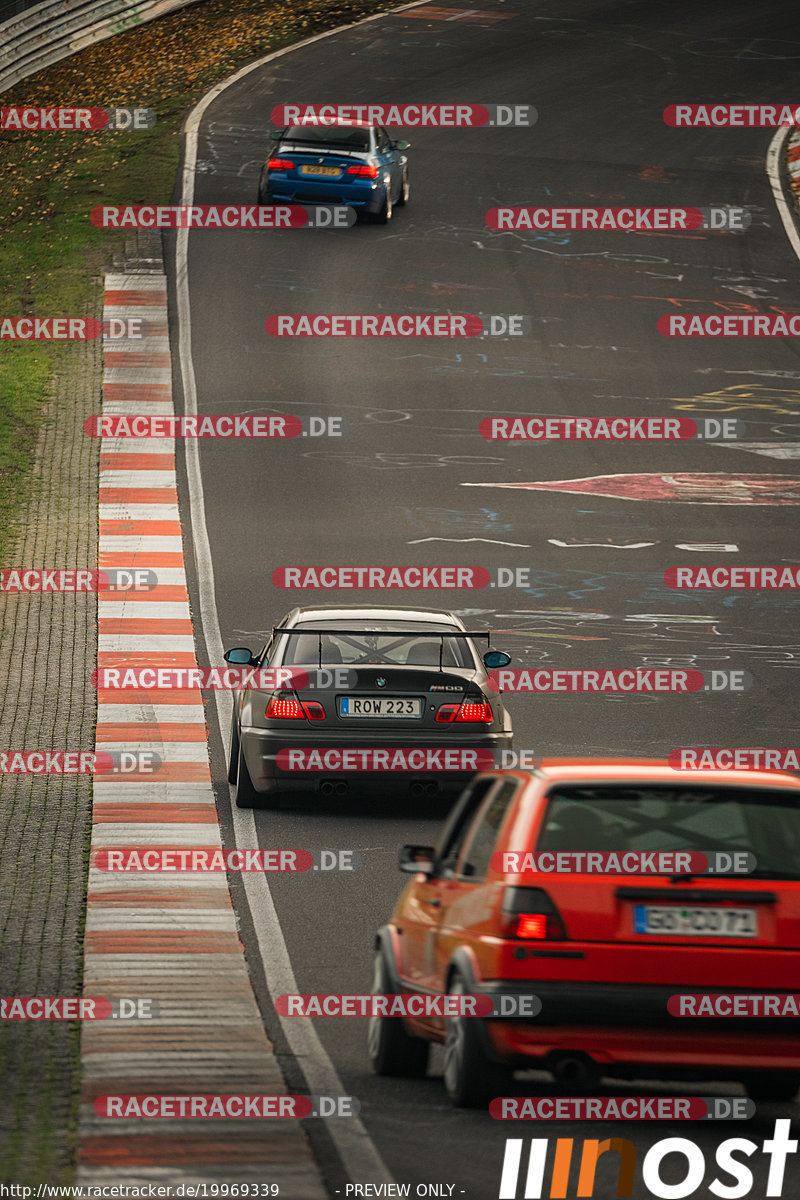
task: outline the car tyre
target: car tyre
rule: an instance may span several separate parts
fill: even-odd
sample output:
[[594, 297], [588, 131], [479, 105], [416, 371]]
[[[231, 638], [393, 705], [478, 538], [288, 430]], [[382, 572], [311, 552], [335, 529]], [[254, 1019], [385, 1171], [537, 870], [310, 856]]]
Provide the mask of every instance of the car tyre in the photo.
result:
[[261, 806], [262, 798], [253, 786], [241, 745], [239, 743], [237, 758], [237, 768], [234, 792], [235, 805], [239, 808], [253, 808]]
[[782, 1072], [764, 1072], [748, 1076], [744, 1082], [748, 1096], [755, 1102], [791, 1102], [795, 1097], [800, 1087], [800, 1075]]
[[375, 221], [379, 224], [386, 224], [391, 220], [393, 212], [393, 205], [391, 197], [391, 186], [387, 183], [385, 196], [383, 204], [381, 208], [375, 216]]
[[230, 784], [235, 785], [237, 780], [238, 768], [239, 744], [238, 723], [236, 717], [235, 705], [232, 717], [231, 740], [227, 779]]
[[408, 173], [408, 169], [404, 168], [402, 177], [401, 188], [396, 203], [396, 207], [403, 207], [408, 203], [410, 196], [410, 187]]
[[[451, 1101], [456, 1107], [473, 1108], [486, 1108], [491, 1100], [506, 1093], [513, 1077], [513, 1069], [495, 1064], [487, 1059], [480, 1037], [479, 1019], [472, 1017], [456, 1016], [447, 1018], [446, 1025], [444, 1079], [445, 1088]], [[469, 993], [460, 975], [455, 973], [448, 989], [449, 994], [462, 995]]]
[[[375, 1073], [380, 1076], [415, 1078], [424, 1078], [427, 1072], [430, 1043], [423, 1039], [409, 1035], [401, 1017], [372, 1016], [368, 1022], [368, 1053]], [[386, 995], [393, 993], [389, 970], [382, 950], [378, 950], [375, 957], [372, 994]]]

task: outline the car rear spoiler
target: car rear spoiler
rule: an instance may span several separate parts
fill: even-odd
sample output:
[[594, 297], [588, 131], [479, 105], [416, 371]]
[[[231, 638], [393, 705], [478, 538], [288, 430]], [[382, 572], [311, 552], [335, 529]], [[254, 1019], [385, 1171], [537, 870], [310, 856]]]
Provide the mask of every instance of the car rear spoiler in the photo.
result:
[[362, 635], [408, 637], [436, 637], [440, 638], [439, 671], [443, 670], [443, 655], [444, 639], [452, 637], [461, 638], [487, 638], [487, 651], [491, 644], [492, 630], [472, 631], [438, 631], [382, 629], [338, 629], [303, 626], [289, 629], [282, 627], [272, 627], [273, 637], [282, 634], [291, 636], [313, 634], [318, 634], [318, 649], [319, 657], [318, 666], [322, 668], [322, 637], [331, 635], [358, 636]]

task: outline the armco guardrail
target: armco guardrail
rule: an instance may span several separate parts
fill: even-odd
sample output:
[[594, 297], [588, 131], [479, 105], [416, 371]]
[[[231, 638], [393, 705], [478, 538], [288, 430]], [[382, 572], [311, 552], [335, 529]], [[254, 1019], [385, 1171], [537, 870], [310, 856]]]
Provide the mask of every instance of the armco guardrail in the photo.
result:
[[[196, 3], [200, 0], [47, 0], [0, 24], [0, 93], [32, 74], [88, 46], [172, 11]], [[92, 97], [84, 97], [84, 102], [90, 101]]]

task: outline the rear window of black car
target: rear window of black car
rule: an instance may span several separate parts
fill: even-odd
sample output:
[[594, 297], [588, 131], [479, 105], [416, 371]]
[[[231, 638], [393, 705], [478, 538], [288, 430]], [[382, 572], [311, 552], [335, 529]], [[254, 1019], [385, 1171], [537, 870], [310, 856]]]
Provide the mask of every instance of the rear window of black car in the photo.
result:
[[[368, 627], [376, 632], [366, 633], [337, 633], [337, 629], [348, 630], [358, 629], [362, 622], [352, 620], [332, 621], [315, 621], [312, 627], [325, 630], [322, 636], [322, 662], [327, 665], [342, 663], [346, 665], [409, 665], [438, 669], [441, 641], [438, 637], [421, 637], [422, 633], [440, 629], [445, 633], [448, 627], [415, 623], [407, 621], [383, 622], [385, 628], [402, 632], [387, 634], [377, 633], [382, 622], [371, 622]], [[282, 639], [286, 643], [282, 661], [284, 665], [307, 665], [317, 663], [319, 655], [319, 635], [312, 633]], [[476, 669], [464, 639], [445, 636], [442, 652], [442, 667]], [[302, 630], [302, 624], [295, 627]]]
[[370, 148], [370, 131], [366, 128], [356, 127], [302, 125], [289, 127], [282, 135], [281, 141], [296, 144], [306, 144], [311, 147], [319, 147], [325, 149], [341, 149], [367, 152]]
[[762, 789], [668, 785], [617, 785], [589, 786], [557, 785], [550, 790], [536, 849], [552, 851], [747, 851], [756, 856], [756, 870], [746, 878], [777, 878], [800, 879], [800, 795]]

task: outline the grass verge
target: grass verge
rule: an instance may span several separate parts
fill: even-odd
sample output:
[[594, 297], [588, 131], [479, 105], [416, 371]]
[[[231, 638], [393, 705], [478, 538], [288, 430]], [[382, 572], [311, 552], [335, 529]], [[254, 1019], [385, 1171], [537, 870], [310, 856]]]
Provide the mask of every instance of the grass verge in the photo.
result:
[[[93, 228], [88, 212], [99, 203], [169, 202], [179, 155], [179, 130], [183, 117], [211, 85], [254, 58], [327, 29], [395, 7], [398, 0], [233, 0], [206, 0], [105, 41], [43, 71], [2, 94], [2, 106], [148, 106], [159, 114], [155, 129], [134, 134], [122, 131], [7, 133], [0, 135], [0, 277], [4, 282], [4, 316], [72, 317], [96, 311], [98, 276], [122, 247], [125, 235]], [[0, 356], [0, 563], [4, 563], [18, 524], [21, 505], [33, 485], [32, 469], [37, 436], [54, 373], [64, 359], [64, 348], [57, 343], [3, 341]]]
[[[0, 134], [0, 273], [6, 298], [0, 317], [99, 315], [100, 276], [129, 236], [93, 228], [88, 212], [99, 203], [170, 202], [179, 156], [179, 128], [186, 113], [213, 84], [255, 58], [319, 32], [395, 7], [397, 0], [233, 0], [207, 0], [110, 39], [40, 73], [2, 94], [1, 106], [145, 106], [158, 112], [158, 124], [149, 132]], [[69, 387], [68, 350], [62, 343], [2, 341], [0, 348], [0, 564], [5, 564], [20, 527], [24, 503], [48, 468], [46, 461], [35, 465], [36, 446], [51, 396], [59, 404], [53, 381]], [[25, 1185], [72, 1183], [74, 1168], [65, 1162], [76, 1141], [80, 1078], [80, 1032], [77, 1025], [71, 1031], [68, 1061], [50, 1045], [35, 1076], [15, 1080], [16, 1106], [0, 1162], [0, 1181], [17, 1182], [22, 1171]], [[54, 1098], [71, 1097], [67, 1118], [54, 1114]], [[25, 563], [18, 566], [78, 566], [90, 564]], [[84, 868], [89, 866], [86, 842]]]

